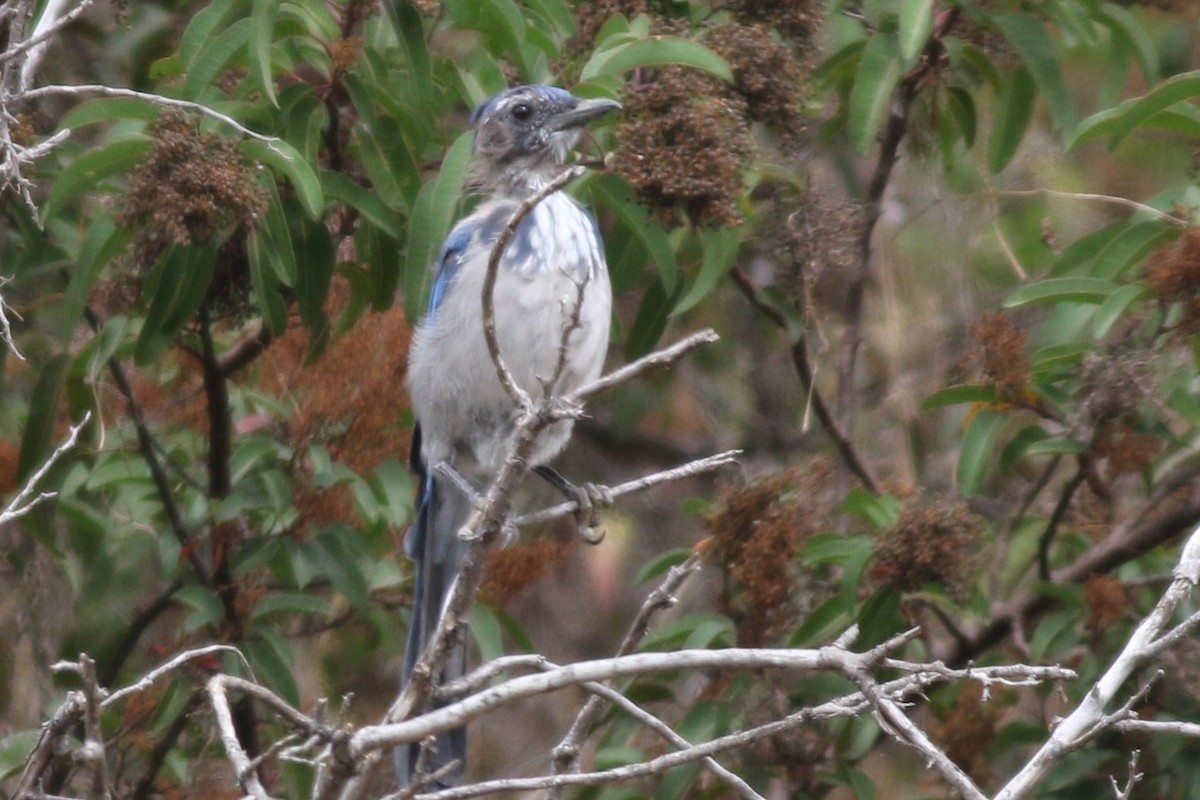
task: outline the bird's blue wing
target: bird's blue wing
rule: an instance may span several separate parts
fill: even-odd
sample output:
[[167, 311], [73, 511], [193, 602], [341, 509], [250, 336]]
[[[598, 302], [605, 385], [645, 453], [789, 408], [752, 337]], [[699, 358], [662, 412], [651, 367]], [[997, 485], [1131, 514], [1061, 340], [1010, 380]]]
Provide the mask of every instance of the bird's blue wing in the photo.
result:
[[459, 223], [450, 233], [443, 245], [437, 260], [438, 267], [431, 290], [427, 312], [427, 316], [432, 316], [440, 305], [446, 292], [462, 262], [464, 254], [475, 232], [476, 224], [469, 218]]

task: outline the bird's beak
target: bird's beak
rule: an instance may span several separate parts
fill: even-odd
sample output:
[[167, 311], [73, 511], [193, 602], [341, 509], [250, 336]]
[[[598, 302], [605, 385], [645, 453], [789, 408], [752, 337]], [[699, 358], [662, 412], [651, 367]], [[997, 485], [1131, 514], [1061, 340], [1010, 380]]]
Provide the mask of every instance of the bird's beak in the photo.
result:
[[551, 131], [558, 131], [581, 128], [612, 110], [621, 109], [621, 104], [617, 101], [605, 98], [580, 99], [577, 104], [571, 108], [556, 114], [546, 122]]

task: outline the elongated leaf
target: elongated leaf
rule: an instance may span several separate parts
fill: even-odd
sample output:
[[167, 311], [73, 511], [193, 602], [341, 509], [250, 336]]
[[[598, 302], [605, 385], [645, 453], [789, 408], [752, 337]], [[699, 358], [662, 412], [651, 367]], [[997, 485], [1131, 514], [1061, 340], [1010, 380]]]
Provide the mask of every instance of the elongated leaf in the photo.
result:
[[630, 329], [625, 346], [625, 355], [628, 360], [633, 360], [649, 352], [656, 345], [665, 329], [675, 299], [678, 295], [678, 290], [673, 294], [667, 293], [660, 282], [654, 280], [645, 291], [634, 322]]
[[1093, 277], [1116, 280], [1132, 266], [1140, 263], [1147, 254], [1168, 240], [1175, 234], [1174, 230], [1159, 220], [1147, 220], [1123, 229], [1097, 256], [1090, 272]]
[[60, 129], [69, 129], [74, 130], [94, 123], [110, 123], [116, 120], [135, 119], [150, 121], [158, 118], [161, 110], [149, 101], [138, 98], [114, 97], [93, 99], [72, 108], [62, 119], [59, 125]]
[[275, 107], [279, 106], [274, 84], [271, 57], [272, 39], [277, 11], [279, 6], [277, 0], [254, 0], [251, 15], [251, 29], [249, 39], [249, 54], [251, 67], [271, 105]]
[[962, 441], [956, 477], [959, 493], [965, 497], [970, 497], [977, 493], [988, 471], [988, 465], [995, 460], [994, 445], [1005, 423], [1004, 415], [995, 410], [984, 408], [975, 413], [966, 430]]
[[1145, 82], [1151, 84], [1157, 81], [1159, 61], [1155, 45], [1150, 35], [1135, 17], [1125, 8], [1114, 3], [1104, 3], [1095, 15], [1096, 19], [1110, 30], [1113, 37], [1124, 39], [1136, 57]]
[[329, 200], [343, 203], [354, 208], [373, 225], [395, 239], [403, 236], [403, 229], [397, 216], [381, 201], [379, 196], [356, 183], [343, 173], [323, 170], [319, 176], [325, 193]]
[[1082, 453], [1087, 449], [1085, 444], [1077, 440], [1065, 437], [1048, 437], [1030, 444], [1024, 451], [1026, 455], [1074, 455]]
[[160, 279], [153, 284], [145, 319], [135, 347], [135, 361], [141, 366], [155, 360], [167, 349], [177, 333], [198, 310], [208, 292], [215, 266], [216, 250], [211, 247], [176, 247], [167, 252], [161, 263]]
[[1121, 287], [1112, 293], [1101, 305], [1097, 310], [1092, 320], [1092, 327], [1093, 335], [1098, 339], [1103, 339], [1108, 333], [1116, 322], [1124, 315], [1131, 305], [1143, 297], [1149, 295], [1149, 290], [1142, 284], [1130, 284]]
[[679, 274], [674, 248], [662, 227], [652, 220], [644, 207], [633, 201], [632, 192], [628, 184], [615, 174], [596, 175], [589, 183], [594, 195], [602, 199], [605, 205], [618, 217], [645, 248], [657, 266], [659, 278], [667, 292], [673, 292], [677, 285]]
[[265, 226], [260, 226], [251, 232], [247, 239], [247, 252], [250, 269], [251, 283], [259, 310], [268, 331], [274, 336], [280, 335], [286, 330], [287, 318], [286, 304], [280, 293], [280, 283], [271, 265], [279, 256], [278, 250], [274, 248], [268, 231]]
[[308, 594], [294, 593], [278, 593], [265, 596], [256, 604], [251, 614], [251, 619], [256, 619], [275, 614], [294, 614], [327, 615], [333, 612], [332, 604], [323, 597]]
[[1069, 143], [1070, 148], [1074, 148], [1089, 140], [1106, 135], [1111, 136], [1111, 145], [1115, 147], [1135, 129], [1148, 123], [1154, 116], [1176, 104], [1200, 95], [1200, 70], [1177, 75], [1161, 83], [1146, 95], [1121, 104], [1117, 108], [1100, 112], [1086, 119]]
[[1020, 287], [1007, 298], [1004, 304], [1006, 308], [1014, 308], [1033, 303], [1083, 302], [1101, 304], [1118, 288], [1117, 284], [1105, 279], [1086, 277], [1066, 277], [1064, 278], [1052, 278]]
[[55, 179], [43, 210], [43, 219], [49, 220], [57, 217], [67, 205], [84, 193], [94, 191], [104, 179], [117, 174], [124, 174], [140, 162], [151, 147], [150, 139], [139, 136], [134, 138], [119, 139], [87, 152], [72, 161]]
[[989, 143], [988, 162], [989, 169], [994, 175], [1003, 170], [1016, 152], [1032, 118], [1035, 94], [1034, 82], [1028, 70], [1019, 68], [1012, 72], [1004, 84], [995, 123]]
[[330, 334], [328, 319], [325, 312], [325, 303], [334, 270], [336, 255], [333, 240], [324, 224], [320, 222], [304, 221], [297, 230], [297, 279], [295, 287], [298, 306], [301, 318], [311, 331], [309, 358], [323, 350]]
[[405, 308], [410, 319], [419, 319], [423, 314], [428, 288], [432, 280], [432, 267], [443, 242], [450, 229], [466, 175], [471, 151], [471, 135], [465, 132], [454, 143], [446, 154], [437, 178], [422, 187], [410, 216], [404, 280]]
[[1072, 96], [1059, 65], [1054, 41], [1042, 23], [1034, 16], [1024, 13], [1000, 13], [992, 16], [992, 20], [1016, 51], [1030, 72], [1047, 104], [1054, 128], [1063, 132], [1069, 132], [1074, 128], [1076, 120]]
[[701, 268], [695, 280], [671, 313], [673, 317], [688, 311], [710, 295], [733, 267], [739, 249], [739, 239], [737, 230], [728, 228], [705, 231], [701, 234], [703, 256]]
[[59, 354], [49, 359], [43, 367], [31, 394], [28, 415], [23, 433], [18, 464], [18, 478], [24, 482], [42, 464], [53, 448], [54, 428], [58, 406], [70, 360], [66, 354]]
[[253, 139], [249, 139], [242, 143], [241, 148], [247, 157], [266, 164], [275, 171], [284, 175], [292, 185], [310, 218], [316, 220], [320, 218], [324, 207], [324, 200], [320, 182], [312, 167], [294, 147], [285, 141], [277, 139], [269, 143]]
[[670, 36], [653, 36], [607, 50], [596, 52], [580, 72], [580, 81], [590, 80], [603, 75], [618, 76], [637, 68], [675, 64], [697, 68], [728, 82], [733, 82], [732, 72], [723, 58], [699, 42]]
[[91, 290], [103, 269], [111, 259], [123, 251], [131, 236], [130, 230], [117, 228], [111, 215], [98, 216], [87, 231], [71, 274], [65, 297], [63, 313], [64, 318], [72, 324], [67, 330], [71, 330], [74, 323], [82, 318]]
[[899, 12], [899, 51], [905, 65], [912, 66], [923, 50], [932, 28], [933, 21], [932, 0], [909, 0], [901, 4]]
[[852, 145], [858, 153], [864, 154], [873, 146], [889, 110], [892, 94], [901, 76], [902, 66], [897, 39], [893, 33], [879, 32], [867, 42], [850, 95], [848, 125]]
[[992, 387], [978, 384], [964, 384], [948, 387], [938, 391], [923, 401], [920, 406], [920, 410], [929, 410], [937, 408], [965, 403], [986, 403], [999, 402], [1001, 399]]
[[216, 0], [193, 15], [180, 40], [179, 55], [184, 69], [189, 68], [202, 50], [207, 47], [219, 28], [236, 10], [236, 0]]
[[249, 41], [251, 30], [251, 19], [242, 19], [233, 23], [198, 52], [192, 63], [188, 65], [182, 91], [185, 97], [191, 99], [199, 99], [210, 89], [236, 53], [246, 47]]

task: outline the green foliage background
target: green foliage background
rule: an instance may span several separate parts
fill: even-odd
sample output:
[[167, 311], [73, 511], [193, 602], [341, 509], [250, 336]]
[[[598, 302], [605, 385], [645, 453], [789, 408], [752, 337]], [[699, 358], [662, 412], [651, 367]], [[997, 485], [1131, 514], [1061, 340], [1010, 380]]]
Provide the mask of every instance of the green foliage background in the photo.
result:
[[[624, 102], [621, 119], [599, 127], [586, 150], [610, 160], [572, 187], [600, 216], [617, 297], [613, 365], [701, 324], [717, 327], [724, 341], [687, 364], [601, 400], [572, 447], [571, 474], [610, 482], [730, 445], [746, 450], [744, 475], [667, 490], [609, 513], [610, 540], [584, 552], [561, 531], [542, 531], [498, 558], [473, 628], [481, 655], [536, 648], [560, 659], [609, 652], [637, 599], [632, 593], [703, 538], [712, 576], [686, 610], [657, 627], [643, 646], [818, 645], [856, 621], [867, 645], [920, 623], [911, 658], [1070, 664], [1082, 677], [1064, 691], [1076, 700], [1158, 595], [1182, 534], [1200, 519], [1197, 451], [1200, 257], [1193, 147], [1200, 136], [1194, 10], [1182, 3], [870, 1], [866, 2], [465, 0], [218, 0], [202, 3], [133, 2], [95, 9], [57, 38], [38, 85], [121, 85], [187, 102], [168, 111], [140, 96], [49, 90], [15, 107], [18, 134], [33, 143], [69, 128], [71, 137], [35, 166], [35, 212], [11, 189], [0, 195], [0, 270], [5, 300], [19, 312], [15, 352], [3, 353], [0, 485], [11, 493], [87, 410], [86, 442], [39, 487], [58, 496], [1, 534], [0, 778], [19, 768], [39, 722], [71, 682], [47, 677], [52, 660], [89, 652], [105, 685], [128, 681], [167, 654], [212, 639], [238, 645], [256, 676], [294, 703], [357, 694], [337, 707], [352, 720], [374, 720], [393, 694], [406, 616], [409, 567], [395, 552], [412, 510], [403, 375], [409, 323], [421, 315], [436, 249], [468, 200], [469, 109], [509, 84], [541, 81]], [[869, 719], [816, 724], [737, 755], [738, 774], [796, 796], [936, 797]], [[114, 781], [132, 796], [205, 796], [219, 755], [195, 715], [199, 690], [183, 678], [107, 724], [127, 731]], [[986, 704], [968, 687], [945, 687], [914, 712], [982, 786], [998, 785], [1061, 708], [1051, 689], [996, 692]], [[697, 742], [846, 690], [841, 679], [712, 676], [698, 693], [681, 680], [642, 681], [628, 689]], [[1200, 780], [1195, 742], [1110, 734], [1065, 759], [1040, 796], [1090, 798], [1142, 748], [1146, 797], [1193, 797]], [[475, 772], [507, 775], [569, 719], [566, 700], [479, 726]], [[1140, 713], [1200, 720], [1192, 641], [1167, 654]], [[582, 797], [720, 797], [695, 767]], [[614, 717], [602, 734], [596, 765], [630, 763], [656, 751], [630, 721]], [[270, 140], [246, 136], [186, 104], [212, 108]], [[310, 778], [298, 766], [275, 778], [295, 794]], [[247, 706], [241, 722], [270, 742]], [[48, 793], [71, 785], [65, 764]]]

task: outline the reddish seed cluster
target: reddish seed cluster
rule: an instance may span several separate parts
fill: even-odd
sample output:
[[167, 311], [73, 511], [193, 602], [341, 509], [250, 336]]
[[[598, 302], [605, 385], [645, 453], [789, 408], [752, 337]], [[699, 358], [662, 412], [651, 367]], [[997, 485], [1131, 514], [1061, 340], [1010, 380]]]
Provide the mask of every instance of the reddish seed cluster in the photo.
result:
[[896, 524], [879, 541], [875, 550], [875, 563], [871, 571], [872, 576], [901, 591], [915, 591], [928, 584], [941, 585], [953, 598], [962, 599], [970, 586], [972, 550], [982, 537], [978, 519], [961, 504], [947, 501], [913, 504], [905, 508]]
[[970, 329], [970, 334], [977, 344], [976, 354], [981, 363], [983, 380], [1002, 392], [1015, 393], [1022, 391], [1030, 381], [1030, 366], [1026, 352], [1026, 336], [1006, 314], [989, 312], [982, 315]]
[[1145, 270], [1146, 282], [1164, 307], [1178, 302], [1183, 307], [1178, 329], [1187, 336], [1200, 330], [1200, 228], [1191, 228], [1184, 232], [1178, 241], [1159, 249], [1147, 259]]
[[1098, 637], [1121, 621], [1128, 604], [1124, 588], [1119, 579], [1111, 575], [1092, 574], [1084, 584], [1084, 600], [1089, 610], [1087, 629], [1091, 636]]
[[730, 490], [724, 496], [721, 510], [708, 518], [708, 526], [712, 536], [711, 558], [732, 578], [725, 600], [726, 611], [738, 621], [739, 642], [748, 646], [764, 645], [774, 641], [793, 624], [798, 613], [797, 570], [795, 559], [804, 538], [817, 529], [819, 487], [828, 473], [827, 464], [818, 462], [776, 473], [751, 485]]
[[234, 229], [249, 227], [266, 206], [265, 196], [255, 180], [253, 170], [238, 153], [236, 143], [211, 133], [199, 134], [193, 121], [182, 114], [167, 112], [151, 128], [154, 144], [147, 160], [130, 172], [128, 190], [117, 220], [122, 225], [139, 229], [135, 242], [135, 257], [142, 266], [153, 263], [169, 245], [192, 245], [217, 244]]
[[941, 713], [935, 733], [935, 739], [949, 758], [972, 777], [980, 785], [986, 787], [994, 781], [994, 774], [988, 760], [986, 746], [994, 740], [1003, 715], [1005, 704], [994, 697], [985, 702], [982, 698], [983, 684], [969, 680], [961, 686], [957, 701], [951, 708]]

